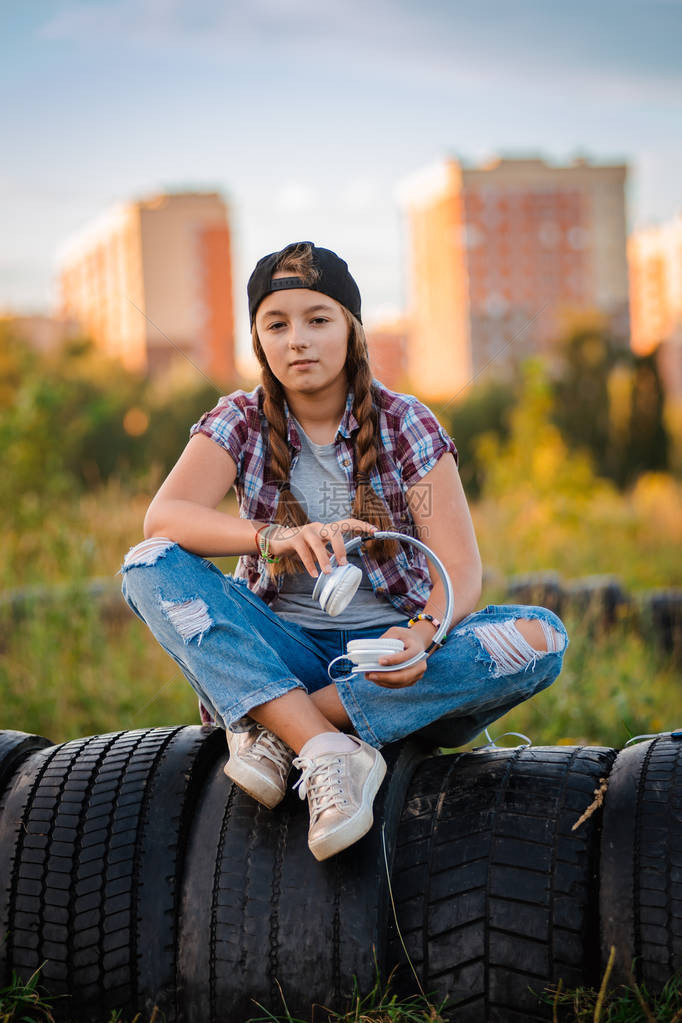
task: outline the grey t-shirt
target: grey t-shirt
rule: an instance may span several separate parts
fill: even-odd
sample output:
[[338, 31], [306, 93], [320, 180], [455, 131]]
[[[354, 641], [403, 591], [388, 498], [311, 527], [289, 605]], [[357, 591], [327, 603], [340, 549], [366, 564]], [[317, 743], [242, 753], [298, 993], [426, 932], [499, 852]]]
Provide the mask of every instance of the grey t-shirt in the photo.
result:
[[[288, 574], [283, 577], [280, 591], [270, 608], [286, 620], [295, 622], [307, 628], [320, 629], [357, 629], [375, 625], [406, 624], [406, 615], [395, 608], [385, 597], [376, 595], [362, 565], [358, 551], [348, 554], [349, 563], [356, 565], [364, 572], [360, 587], [344, 611], [333, 617], [324, 612], [317, 601], [313, 603], [312, 594], [316, 581], [306, 570], [300, 573]], [[310, 521], [331, 522], [351, 515], [352, 503], [346, 479], [337, 462], [334, 443], [319, 445], [310, 439], [294, 418], [301, 442], [300, 454], [290, 474], [290, 490], [305, 511]]]

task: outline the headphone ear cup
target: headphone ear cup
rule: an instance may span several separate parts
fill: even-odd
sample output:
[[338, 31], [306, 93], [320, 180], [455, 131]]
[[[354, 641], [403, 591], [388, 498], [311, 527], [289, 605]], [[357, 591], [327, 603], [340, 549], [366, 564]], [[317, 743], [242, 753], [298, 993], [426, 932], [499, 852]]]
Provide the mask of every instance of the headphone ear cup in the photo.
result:
[[328, 577], [320, 595], [319, 602], [325, 612], [331, 616], [336, 616], [342, 612], [355, 594], [360, 584], [362, 577], [362, 569], [347, 562], [347, 565], [337, 566]]
[[[325, 612], [331, 595], [331, 584], [333, 576], [333, 572], [329, 576], [325, 576], [322, 572], [318, 577], [313, 593], [313, 598], [318, 600], [321, 607]], [[337, 572], [337, 569], [332, 570]]]

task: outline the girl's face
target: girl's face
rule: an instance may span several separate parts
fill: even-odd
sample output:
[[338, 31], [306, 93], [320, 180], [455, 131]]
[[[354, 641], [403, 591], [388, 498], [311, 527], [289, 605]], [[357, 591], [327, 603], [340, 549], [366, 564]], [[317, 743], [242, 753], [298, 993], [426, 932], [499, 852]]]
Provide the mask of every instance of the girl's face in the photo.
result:
[[[262, 301], [258, 309], [255, 322], [259, 339], [271, 370], [286, 390], [310, 393], [326, 388], [338, 381], [346, 385], [345, 365], [347, 353], [349, 328], [340, 303], [318, 291], [302, 288], [272, 292]], [[287, 277], [289, 273], [277, 273], [274, 277]]]

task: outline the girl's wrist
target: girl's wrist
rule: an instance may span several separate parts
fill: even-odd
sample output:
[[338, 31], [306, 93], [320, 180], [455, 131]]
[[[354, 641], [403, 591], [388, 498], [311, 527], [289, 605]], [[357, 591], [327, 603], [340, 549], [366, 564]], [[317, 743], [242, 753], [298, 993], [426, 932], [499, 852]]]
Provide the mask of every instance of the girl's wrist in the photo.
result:
[[410, 627], [409, 631], [419, 637], [423, 644], [424, 648], [429, 645], [435, 633], [432, 627], [430, 630], [422, 627], [422, 626], [431, 624], [429, 623], [420, 622]]
[[[415, 632], [419, 635], [423, 642], [425, 649], [431, 645], [441, 623], [437, 618], [434, 623], [428, 619], [420, 619], [409, 626], [411, 632]], [[440, 642], [444, 642], [444, 638]]]
[[255, 528], [254, 539], [254, 543], [257, 551], [260, 556], [260, 535], [262, 535], [262, 531], [267, 527], [268, 523], [263, 523], [259, 521], [253, 521], [252, 524]]
[[[420, 612], [408, 621], [408, 628], [415, 628], [427, 635], [432, 635], [439, 628], [441, 623], [439, 619], [432, 615], [424, 612]], [[427, 627], [425, 630], [423, 627]]]
[[275, 523], [269, 523], [261, 535], [261, 541], [262, 543], [264, 538], [266, 540], [271, 553], [275, 553], [274, 545], [278, 538], [278, 535], [281, 531], [280, 525]]
[[277, 562], [281, 559], [274, 555], [270, 546], [269, 535], [269, 531], [276, 528], [275, 524], [267, 523], [259, 526], [255, 535], [255, 541], [258, 552], [258, 556], [264, 561], [271, 563]]

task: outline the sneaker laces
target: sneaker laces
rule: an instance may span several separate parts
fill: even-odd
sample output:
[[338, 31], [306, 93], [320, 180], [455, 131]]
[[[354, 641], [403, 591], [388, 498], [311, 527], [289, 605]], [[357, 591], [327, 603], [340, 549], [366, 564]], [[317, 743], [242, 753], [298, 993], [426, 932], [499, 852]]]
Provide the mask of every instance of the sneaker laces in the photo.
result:
[[292, 763], [293, 751], [276, 735], [258, 723], [255, 730], [259, 733], [251, 746], [241, 755], [245, 759], [257, 759], [263, 757], [271, 761], [284, 772], [288, 773]]
[[309, 796], [311, 820], [314, 822], [321, 813], [328, 809], [336, 807], [342, 802], [348, 802], [343, 786], [344, 776], [341, 756], [337, 754], [323, 754], [317, 757], [298, 756], [294, 760], [292, 765], [302, 771], [301, 779], [292, 787], [297, 791], [301, 800]]

